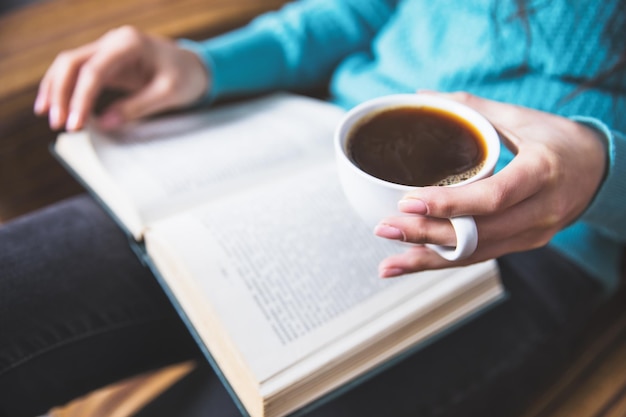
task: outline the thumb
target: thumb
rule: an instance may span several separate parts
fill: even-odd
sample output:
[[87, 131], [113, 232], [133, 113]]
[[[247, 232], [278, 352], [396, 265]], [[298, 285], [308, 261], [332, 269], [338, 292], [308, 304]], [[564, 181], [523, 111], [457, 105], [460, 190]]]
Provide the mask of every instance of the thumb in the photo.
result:
[[534, 110], [528, 109], [523, 109], [516, 105], [490, 100], [465, 92], [456, 92], [448, 93], [425, 90], [418, 93], [437, 96], [460, 103], [476, 111], [486, 118], [494, 127], [498, 133], [501, 141], [505, 146], [515, 154], [518, 153], [520, 145], [524, 142], [523, 138], [512, 133], [509, 127], [517, 127], [521, 121], [527, 120], [526, 112], [534, 112]]

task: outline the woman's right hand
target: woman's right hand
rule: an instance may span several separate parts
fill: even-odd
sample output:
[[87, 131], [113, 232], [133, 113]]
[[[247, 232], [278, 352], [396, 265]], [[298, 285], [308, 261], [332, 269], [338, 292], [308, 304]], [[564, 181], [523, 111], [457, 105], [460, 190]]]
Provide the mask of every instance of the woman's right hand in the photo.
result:
[[99, 127], [109, 130], [117, 128], [128, 121], [159, 112], [187, 106], [202, 97], [210, 87], [209, 74], [197, 55], [180, 47], [173, 41], [142, 33], [134, 28], [126, 26], [110, 31], [92, 43], [59, 54], [42, 79], [35, 103], [35, 113], [42, 115], [48, 113], [50, 128], [55, 129], [65, 128], [72, 131], [81, 129], [88, 118], [101, 91], [107, 87], [128, 91], [128, 95], [114, 102], [106, 108], [98, 118]]

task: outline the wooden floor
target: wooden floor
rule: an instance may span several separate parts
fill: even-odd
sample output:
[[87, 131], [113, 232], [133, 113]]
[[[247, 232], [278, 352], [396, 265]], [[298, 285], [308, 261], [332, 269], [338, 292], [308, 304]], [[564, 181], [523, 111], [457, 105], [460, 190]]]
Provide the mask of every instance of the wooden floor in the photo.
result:
[[[46, 121], [32, 116], [32, 107], [39, 79], [56, 54], [62, 50], [80, 45], [101, 35], [108, 29], [124, 24], [133, 24], [149, 32], [175, 37], [203, 38], [243, 24], [262, 11], [279, 7], [285, 0], [182, 0], [172, 1], [150, 0], [44, 0], [37, 3], [0, 16], [0, 222], [4, 221], [81, 191], [81, 189], [50, 156], [47, 147], [57, 134], [48, 130]], [[626, 417], [626, 300], [617, 300], [612, 310], [598, 320], [598, 327], [590, 329], [591, 336], [578, 358], [520, 417]], [[159, 372], [143, 375], [97, 392], [53, 413], [55, 417], [128, 417], [145, 403], [182, 377], [193, 368], [193, 364], [186, 363]]]
[[144, 374], [102, 389], [80, 398], [65, 406], [53, 410], [49, 413], [50, 417], [131, 417], [145, 405], [193, 370], [195, 366], [193, 362], [187, 362], [165, 368], [161, 370]]

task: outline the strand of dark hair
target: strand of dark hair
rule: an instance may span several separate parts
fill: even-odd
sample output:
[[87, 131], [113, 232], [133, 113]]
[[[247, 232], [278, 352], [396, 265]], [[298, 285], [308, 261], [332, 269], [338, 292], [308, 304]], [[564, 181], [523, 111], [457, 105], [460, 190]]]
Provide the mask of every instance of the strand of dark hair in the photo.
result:
[[[592, 78], [581, 80], [574, 80], [577, 84], [577, 88], [562, 99], [560, 104], [563, 104], [587, 90], [597, 88], [601, 88], [609, 84], [609, 80], [620, 77], [626, 77], [626, 36], [626, 13], [621, 11], [626, 9], [626, 0], [619, 0], [616, 9], [617, 12], [612, 14], [606, 22], [601, 22], [604, 24], [603, 31], [603, 37], [609, 46], [610, 52], [613, 56], [618, 57], [610, 65]], [[518, 19], [522, 22], [526, 35], [527, 46], [531, 44], [531, 36], [530, 20], [534, 12], [541, 7], [541, 3], [535, 2], [531, 5], [525, 0], [515, 0], [516, 8], [516, 12], [511, 16], [511, 20]], [[613, 89], [609, 92], [616, 100], [618, 94], [624, 94], [626, 92]]]

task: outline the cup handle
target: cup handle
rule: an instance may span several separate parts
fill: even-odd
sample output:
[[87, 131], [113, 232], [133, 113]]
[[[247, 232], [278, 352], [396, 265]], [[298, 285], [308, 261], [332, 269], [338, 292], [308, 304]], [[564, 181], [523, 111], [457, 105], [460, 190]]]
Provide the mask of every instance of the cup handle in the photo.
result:
[[451, 261], [455, 261], [464, 259], [472, 255], [476, 249], [478, 242], [478, 235], [475, 221], [472, 216], [457, 216], [449, 219], [455, 230], [457, 242], [456, 247], [446, 246], [431, 244], [426, 244], [426, 246], [436, 252], [445, 259]]

